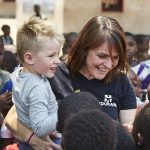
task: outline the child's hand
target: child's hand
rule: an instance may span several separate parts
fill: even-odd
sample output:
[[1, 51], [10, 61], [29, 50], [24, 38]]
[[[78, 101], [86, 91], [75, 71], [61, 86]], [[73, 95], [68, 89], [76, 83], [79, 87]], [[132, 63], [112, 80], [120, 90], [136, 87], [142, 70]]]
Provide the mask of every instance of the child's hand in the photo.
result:
[[60, 145], [61, 145], [62, 136], [61, 133], [60, 133], [56, 131], [55, 131], [51, 133], [50, 132], [50, 137], [55, 144]]
[[149, 100], [145, 100], [145, 101], [138, 104], [137, 105], [137, 113], [143, 109], [149, 102]]
[[12, 99], [11, 101], [12, 93], [7, 91], [6, 92], [0, 95], [0, 107], [1, 109], [5, 109], [10, 108], [10, 107], [12, 104]]
[[50, 133], [50, 137], [58, 138], [62, 138], [61, 132], [60, 134], [58, 131], [53, 131], [55, 132]]
[[127, 129], [129, 133], [131, 133], [133, 128], [133, 124], [131, 123], [126, 123], [122, 125]]

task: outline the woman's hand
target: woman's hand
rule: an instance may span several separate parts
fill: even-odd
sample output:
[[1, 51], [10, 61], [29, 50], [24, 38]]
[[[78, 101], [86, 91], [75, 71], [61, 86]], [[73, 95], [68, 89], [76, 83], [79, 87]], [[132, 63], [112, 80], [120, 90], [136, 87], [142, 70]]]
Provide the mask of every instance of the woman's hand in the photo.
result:
[[[19, 122], [17, 118], [17, 115], [15, 106], [13, 106], [9, 111], [4, 121], [6, 125], [12, 132], [15, 138], [23, 142], [27, 142], [29, 138], [33, 132], [28, 128]], [[40, 138], [35, 135], [33, 135], [30, 140], [29, 143], [33, 148], [33, 149], [38, 150], [62, 150], [60, 146], [55, 144], [50, 138], [49, 138], [42, 139]]]
[[35, 135], [33, 135], [29, 143], [32, 147], [33, 149], [38, 150], [62, 150], [61, 146], [60, 146], [56, 144], [49, 138], [40, 139], [40, 138]]

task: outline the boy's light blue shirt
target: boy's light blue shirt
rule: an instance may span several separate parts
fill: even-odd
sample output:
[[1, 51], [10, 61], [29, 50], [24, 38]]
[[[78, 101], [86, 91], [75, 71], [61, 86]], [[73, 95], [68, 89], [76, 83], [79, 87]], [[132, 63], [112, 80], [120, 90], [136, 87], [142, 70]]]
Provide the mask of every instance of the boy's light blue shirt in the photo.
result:
[[35, 74], [22, 72], [22, 68], [18, 68], [16, 71], [11, 74], [11, 79], [13, 84], [12, 95], [12, 99], [15, 104], [17, 112], [18, 118], [24, 125], [32, 129], [36, 135], [40, 136], [45, 136], [56, 129], [57, 117], [57, 110], [58, 108], [55, 96], [52, 91], [50, 84], [46, 78], [44, 76]]

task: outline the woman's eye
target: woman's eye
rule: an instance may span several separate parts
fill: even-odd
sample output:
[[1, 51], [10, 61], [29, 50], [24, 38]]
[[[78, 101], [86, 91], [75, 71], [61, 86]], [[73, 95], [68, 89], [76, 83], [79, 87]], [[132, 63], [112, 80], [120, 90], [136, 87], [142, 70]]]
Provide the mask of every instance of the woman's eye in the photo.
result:
[[98, 55], [99, 58], [106, 58], [108, 56], [102, 55]]
[[119, 56], [117, 56], [112, 59], [117, 60], [119, 59]]

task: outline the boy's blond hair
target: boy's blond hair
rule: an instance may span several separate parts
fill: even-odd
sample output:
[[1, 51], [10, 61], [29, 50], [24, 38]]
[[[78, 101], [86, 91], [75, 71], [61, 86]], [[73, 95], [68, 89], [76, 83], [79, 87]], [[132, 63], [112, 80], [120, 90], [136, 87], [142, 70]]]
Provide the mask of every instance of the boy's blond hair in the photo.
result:
[[17, 34], [17, 53], [19, 58], [22, 64], [24, 61], [24, 54], [28, 51], [38, 52], [39, 50], [40, 43], [43, 39], [43, 37], [51, 38], [57, 40], [59, 42], [60, 46], [63, 46], [64, 42], [64, 38], [62, 34], [56, 30], [55, 26], [51, 24], [47, 21], [43, 20], [41, 20], [35, 17], [31, 17], [28, 22], [23, 25], [18, 31]]

